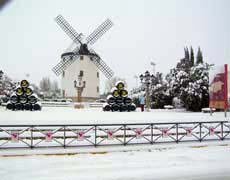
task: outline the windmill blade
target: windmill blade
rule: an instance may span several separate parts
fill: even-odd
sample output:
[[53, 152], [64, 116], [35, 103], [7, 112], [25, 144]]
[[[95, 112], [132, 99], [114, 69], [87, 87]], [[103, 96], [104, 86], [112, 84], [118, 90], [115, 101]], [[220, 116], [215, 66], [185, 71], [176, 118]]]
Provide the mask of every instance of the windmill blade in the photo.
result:
[[77, 43], [73, 42], [67, 47], [69, 48], [65, 48], [67, 49], [63, 52], [72, 52], [74, 48], [75, 50], [76, 46], [80, 46], [75, 44]]
[[79, 58], [79, 55], [75, 55], [73, 56], [67, 56], [62, 59], [55, 67], [52, 68], [54, 69], [52, 69], [54, 73], [58, 76], [65, 70], [74, 62]]
[[91, 60], [92, 60], [93, 63], [97, 66], [100, 71], [102, 71], [105, 76], [109, 79], [111, 79], [111, 78], [114, 74], [113, 70], [99, 57], [93, 49], [90, 49], [90, 53], [91, 51], [92, 53], [97, 55], [98, 56], [93, 56]]
[[79, 54], [75, 53], [79, 51], [79, 47], [76, 47], [74, 52], [65, 53], [62, 55], [62, 59], [57, 65], [52, 68], [54, 69], [52, 69], [54, 73], [58, 76], [65, 70], [74, 62], [78, 59], [79, 59]]
[[91, 44], [93, 44], [105, 33], [110, 29], [113, 25], [112, 21], [110, 19], [106, 19], [97, 29], [93, 31], [94, 32], [90, 34], [86, 39], [87, 44], [93, 45]]
[[82, 38], [80, 33], [79, 35], [72, 26], [60, 15], [58, 15], [55, 19], [55, 20], [57, 23], [70, 38], [77, 44], [82, 44], [81, 42]]

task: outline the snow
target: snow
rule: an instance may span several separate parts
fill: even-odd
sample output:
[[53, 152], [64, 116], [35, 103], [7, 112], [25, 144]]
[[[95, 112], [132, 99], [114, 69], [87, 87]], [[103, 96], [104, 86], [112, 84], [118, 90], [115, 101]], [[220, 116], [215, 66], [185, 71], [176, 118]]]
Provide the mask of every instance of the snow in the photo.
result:
[[[95, 147], [58, 148], [28, 149], [0, 149], [0, 180], [70, 180], [74, 179], [95, 180], [139, 180], [170, 180], [174, 179], [181, 180], [230, 180], [230, 174], [229, 157], [230, 143], [229, 139], [222, 141], [183, 143], [169, 143], [149, 145], [106, 146], [94, 148]], [[215, 112], [212, 117], [207, 113], [197, 113], [187, 112], [182, 109], [164, 110], [151, 110], [151, 112], [140, 112], [139, 108], [136, 112], [104, 112], [99, 108], [76, 109], [69, 107], [44, 107], [42, 111], [29, 112], [27, 111], [10, 111], [0, 106], [0, 125], [19, 124], [66, 124], [117, 123], [143, 123], [191, 121], [224, 121], [230, 119], [224, 117], [224, 112]]]
[[191, 121], [225, 121], [230, 119], [225, 117], [223, 112], [217, 113], [216, 111], [212, 116], [200, 112], [196, 113], [187, 112], [182, 109], [180, 110], [151, 110], [151, 112], [140, 112], [139, 108], [136, 112], [103, 112], [101, 108], [95, 108], [75, 109], [72, 107], [43, 107], [42, 111], [32, 111], [34, 112], [26, 111], [15, 111], [7, 110], [3, 107], [0, 107], [0, 125], [9, 124], [34, 124], [32, 125], [41, 124], [76, 124], [111, 123], [144, 123], [167, 122], [175, 122], [184, 121], [182, 122]]
[[169, 180], [173, 179], [182, 180], [196, 180], [200, 179], [205, 180], [230, 180], [230, 168], [229, 164], [230, 158], [229, 154], [230, 146], [230, 141], [225, 141], [223, 142], [201, 143], [194, 143], [167, 145], [157, 145], [117, 147], [103, 147], [91, 149], [86, 148], [82, 150], [77, 149], [67, 150], [52, 150], [58, 155], [40, 155], [49, 150], [18, 150], [19, 152], [23, 152], [27, 155], [19, 156], [4, 156], [4, 154], [13, 154], [13, 151], [0, 151], [0, 172], [1, 180], [32, 180], [70, 180], [74, 179], [95, 180], [139, 180]]

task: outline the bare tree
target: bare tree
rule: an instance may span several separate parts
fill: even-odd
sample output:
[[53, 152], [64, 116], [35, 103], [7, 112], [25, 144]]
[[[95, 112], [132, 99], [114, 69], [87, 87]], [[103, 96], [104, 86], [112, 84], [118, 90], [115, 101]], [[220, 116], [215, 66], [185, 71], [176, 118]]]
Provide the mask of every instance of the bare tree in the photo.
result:
[[49, 77], [43, 77], [45, 78], [41, 78], [43, 79], [41, 80], [39, 85], [41, 90], [44, 92], [49, 92], [51, 89], [51, 83]]

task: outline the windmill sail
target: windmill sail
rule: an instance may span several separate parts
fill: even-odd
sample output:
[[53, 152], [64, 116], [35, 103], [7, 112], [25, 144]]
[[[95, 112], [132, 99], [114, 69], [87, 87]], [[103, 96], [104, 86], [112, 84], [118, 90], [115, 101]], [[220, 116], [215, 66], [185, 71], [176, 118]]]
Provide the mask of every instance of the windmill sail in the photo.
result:
[[79, 58], [79, 54], [74, 53], [79, 51], [79, 47], [76, 47], [73, 52], [68, 53], [64, 53], [62, 56], [62, 60], [52, 69], [54, 73], [58, 76], [65, 70], [74, 62]]
[[86, 55], [91, 56], [90, 60], [91, 59], [93, 63], [97, 66], [99, 70], [103, 72], [105, 76], [109, 79], [114, 75], [114, 73], [108, 65], [98, 56], [96, 52], [92, 49], [89, 51], [87, 46], [88, 44], [92, 45], [93, 44], [105, 33], [114, 25], [110, 19], [107, 19], [86, 38], [86, 44], [82, 43], [82, 34], [78, 34], [68, 22], [60, 15], [59, 15], [54, 19], [57, 23], [66, 33], [74, 42], [76, 46], [73, 50], [68, 49], [68, 52], [62, 54], [62, 60], [52, 69], [55, 74], [59, 75], [69, 67], [72, 63], [78, 59], [80, 55]]
[[93, 45], [98, 39], [110, 29], [113, 25], [112, 21], [110, 19], [106, 19], [100, 26], [89, 35], [86, 39], [87, 44]]
[[60, 15], [58, 15], [55, 19], [55, 20], [57, 23], [70, 38], [77, 44], [81, 44], [81, 40], [82, 40], [81, 34], [77, 33], [75, 29]]
[[[111, 78], [114, 74], [113, 70], [98, 56], [93, 56], [92, 58], [92, 62], [98, 67], [101, 72], [103, 72], [103, 73], [108, 79], [112, 79]], [[94, 50], [92, 48], [90, 51], [95, 54], [96, 54]]]

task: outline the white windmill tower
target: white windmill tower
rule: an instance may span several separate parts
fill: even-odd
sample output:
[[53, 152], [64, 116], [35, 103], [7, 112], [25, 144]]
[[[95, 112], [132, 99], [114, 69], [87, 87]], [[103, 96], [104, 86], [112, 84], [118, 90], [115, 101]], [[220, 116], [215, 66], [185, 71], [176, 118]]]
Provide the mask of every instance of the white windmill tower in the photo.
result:
[[64, 97], [72, 98], [74, 100], [78, 99], [77, 98], [76, 88], [75, 90], [74, 83], [80, 83], [75, 80], [81, 79], [83, 84], [85, 85], [82, 94], [82, 99], [85, 101], [99, 98], [99, 70], [102, 71], [105, 76], [109, 79], [115, 74], [109, 67], [101, 58], [92, 48], [88, 49], [88, 45], [92, 45], [107, 31], [112, 27], [113, 23], [108, 19], [105, 21], [94, 31], [85, 39], [87, 43], [82, 43], [82, 34], [77, 33], [69, 23], [60, 15], [55, 18], [55, 20], [57, 23], [66, 33], [74, 42], [76, 46], [73, 50], [66, 52], [61, 55], [62, 60], [53, 68], [53, 71], [57, 76], [62, 75], [61, 85], [62, 89], [62, 93]]

